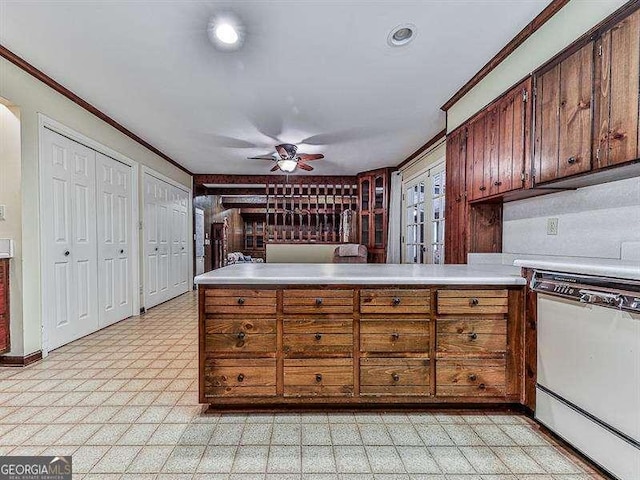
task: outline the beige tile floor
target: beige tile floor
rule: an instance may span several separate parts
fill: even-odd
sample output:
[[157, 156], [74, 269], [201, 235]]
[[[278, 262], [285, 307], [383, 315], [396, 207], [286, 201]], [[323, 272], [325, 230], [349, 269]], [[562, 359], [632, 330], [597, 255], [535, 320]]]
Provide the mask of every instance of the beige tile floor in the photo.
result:
[[0, 455], [73, 455], [74, 479], [145, 479], [379, 480], [581, 480], [602, 478], [540, 433], [532, 422], [522, 416], [501, 414], [385, 413], [205, 415], [197, 400], [197, 298], [192, 292], [155, 308], [143, 316], [127, 320], [54, 351], [45, 360], [23, 369], [0, 368]]

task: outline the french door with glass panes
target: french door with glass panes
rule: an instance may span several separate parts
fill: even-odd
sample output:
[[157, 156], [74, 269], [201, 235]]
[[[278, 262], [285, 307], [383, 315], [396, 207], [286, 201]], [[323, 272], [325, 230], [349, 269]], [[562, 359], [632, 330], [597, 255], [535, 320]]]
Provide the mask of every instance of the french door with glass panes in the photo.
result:
[[444, 263], [444, 222], [445, 180], [444, 163], [442, 162], [411, 180], [404, 185], [403, 203], [403, 238], [402, 259], [403, 263], [427, 263], [440, 264]]

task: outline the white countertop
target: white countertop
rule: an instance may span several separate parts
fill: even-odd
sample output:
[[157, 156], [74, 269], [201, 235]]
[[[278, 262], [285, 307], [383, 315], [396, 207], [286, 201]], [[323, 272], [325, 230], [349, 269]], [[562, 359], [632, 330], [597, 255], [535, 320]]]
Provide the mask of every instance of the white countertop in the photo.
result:
[[245, 285], [288, 284], [319, 284], [404, 285], [525, 285], [526, 280], [520, 276], [520, 270], [516, 267], [497, 265], [442, 265], [382, 264], [289, 264], [267, 263], [246, 263], [230, 265], [195, 277], [195, 284], [208, 285], [226, 284]]
[[640, 280], [640, 262], [612, 259], [602, 259], [571, 257], [548, 257], [544, 259], [516, 259], [512, 264], [521, 267], [568, 273], [600, 276], [624, 279]]

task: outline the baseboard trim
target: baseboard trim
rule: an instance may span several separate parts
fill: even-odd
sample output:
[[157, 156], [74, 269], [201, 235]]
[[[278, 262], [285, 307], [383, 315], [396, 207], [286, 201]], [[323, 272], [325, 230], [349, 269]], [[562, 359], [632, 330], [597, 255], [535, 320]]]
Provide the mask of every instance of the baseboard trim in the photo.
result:
[[25, 356], [0, 356], [0, 366], [20, 367], [24, 367], [36, 362], [42, 359], [42, 351], [38, 351]]

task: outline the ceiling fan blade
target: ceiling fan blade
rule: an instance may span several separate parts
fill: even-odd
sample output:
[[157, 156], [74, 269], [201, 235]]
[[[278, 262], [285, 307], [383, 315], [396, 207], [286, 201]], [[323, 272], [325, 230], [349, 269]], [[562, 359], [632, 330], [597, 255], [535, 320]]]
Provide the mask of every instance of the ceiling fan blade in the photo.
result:
[[261, 155], [256, 156], [252, 157], [248, 157], [248, 159], [257, 160], [267, 160], [274, 161], [276, 160], [275, 156], [274, 158], [275, 152], [272, 152], [272, 153]]
[[310, 161], [322, 159], [324, 158], [324, 154], [309, 154], [301, 153], [297, 155], [299, 159], [306, 162], [306, 161]]
[[250, 116], [249, 120], [260, 133], [280, 143], [279, 136], [282, 132], [283, 128], [283, 118], [273, 110], [269, 110], [264, 112], [257, 112]]
[[374, 128], [356, 127], [342, 131], [322, 133], [308, 137], [298, 142], [299, 144], [318, 145], [323, 145], [347, 142], [368, 139], [379, 135], [383, 133], [382, 130]]
[[277, 171], [279, 168], [280, 167], [277, 164], [269, 170], [272, 172]]
[[265, 147], [265, 145], [258, 145], [252, 142], [247, 141], [237, 138], [212, 133], [205, 135], [214, 142], [216, 146], [230, 148], [258, 148]]
[[302, 169], [307, 171], [311, 171], [315, 169], [311, 166], [301, 162], [298, 162], [297, 166]]

